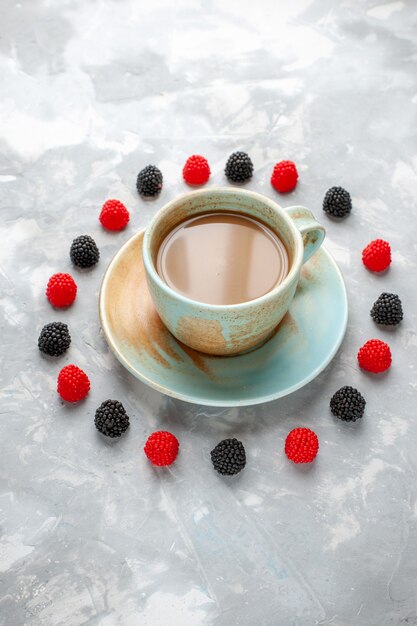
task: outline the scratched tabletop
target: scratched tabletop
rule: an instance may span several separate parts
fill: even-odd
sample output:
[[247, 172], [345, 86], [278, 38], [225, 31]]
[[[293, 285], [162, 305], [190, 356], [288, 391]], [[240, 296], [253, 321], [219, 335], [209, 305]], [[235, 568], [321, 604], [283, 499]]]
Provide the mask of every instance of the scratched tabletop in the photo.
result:
[[[155, 0], [147, 3], [131, 0], [32, 0], [28, 2], [2, 1], [0, 51], [0, 202], [0, 365], [0, 624], [6, 626], [314, 626], [392, 626], [417, 623], [417, 423], [415, 407], [417, 384], [416, 286], [417, 154], [417, 7], [413, 1], [300, 0], [286, 1]], [[126, 240], [144, 227], [162, 205], [187, 189], [180, 172], [188, 155], [206, 155], [213, 171], [208, 187], [227, 183], [222, 172], [228, 155], [238, 149], [250, 153], [256, 172], [246, 187], [265, 194], [285, 206], [301, 204], [310, 208], [327, 228], [326, 246], [343, 271], [350, 303], [347, 335], [335, 359], [313, 382], [285, 399], [249, 408], [209, 408], [173, 400], [141, 384], [116, 361], [104, 339], [98, 319], [98, 290], [108, 262]], [[233, 479], [222, 479], [211, 467], [210, 450], [225, 437], [237, 437], [246, 445], [247, 467]], [[282, 449], [288, 431], [300, 425], [314, 429], [321, 442], [315, 463], [301, 468], [288, 462]], [[94, 429], [94, 410], [108, 397], [122, 401], [132, 424], [120, 440], [107, 440]], [[64, 405], [55, 390], [59, 368], [74, 362], [88, 373], [92, 386], [88, 399], [77, 405]], [[328, 400], [343, 384], [357, 387], [367, 399], [366, 414], [359, 424], [346, 424], [331, 416]], [[142, 451], [148, 434], [160, 429], [172, 431], [180, 441], [179, 459], [168, 469], [153, 469]], [[390, 343], [394, 364], [384, 376], [372, 376], [358, 370], [356, 350], [369, 338], [380, 338]], [[44, 359], [36, 346], [41, 327], [51, 321], [65, 321], [70, 327], [72, 346], [61, 359]], [[69, 310], [53, 310], [43, 295], [49, 276], [60, 271], [72, 273], [78, 283], [78, 299]], [[401, 296], [405, 320], [393, 331], [377, 328], [368, 313], [374, 301], [384, 290]], [[73, 269], [68, 252], [73, 237], [89, 233], [100, 247], [100, 263], [89, 272]], [[391, 242], [393, 263], [384, 275], [370, 274], [361, 263], [361, 249], [378, 236]], [[110, 197], [124, 201], [132, 216], [128, 228], [120, 233], [104, 232], [97, 219], [102, 203]], [[333, 222], [321, 211], [324, 192], [336, 184], [350, 191], [354, 209], [345, 221]], [[300, 183], [292, 194], [280, 196], [269, 183], [273, 163], [285, 158], [297, 162]], [[139, 199], [134, 184], [138, 171], [147, 164], [158, 164], [164, 175], [164, 189], [155, 201]]]

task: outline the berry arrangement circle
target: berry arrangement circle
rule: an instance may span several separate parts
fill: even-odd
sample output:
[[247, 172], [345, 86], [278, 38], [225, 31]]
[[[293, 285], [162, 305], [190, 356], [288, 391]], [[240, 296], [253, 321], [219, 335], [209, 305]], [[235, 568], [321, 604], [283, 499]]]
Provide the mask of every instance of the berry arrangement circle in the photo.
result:
[[[234, 437], [220, 441], [210, 452], [213, 469], [222, 476], [233, 476], [241, 472], [246, 465], [246, 453], [243, 443]], [[121, 401], [108, 399], [95, 410], [94, 424], [101, 434], [111, 438], [118, 438], [129, 429], [130, 419]], [[289, 432], [285, 441], [285, 455], [296, 464], [304, 464], [313, 462], [319, 450], [319, 441], [315, 432], [305, 427], [298, 427]], [[344, 422], [355, 422], [363, 417], [366, 404], [365, 397], [355, 388], [346, 384], [333, 394], [329, 404], [331, 413]], [[57, 392], [65, 402], [74, 403], [86, 399], [91, 387], [88, 375], [78, 366], [71, 364], [63, 367], [57, 376]], [[179, 442], [176, 436], [167, 431], [156, 431], [149, 436], [144, 447], [144, 453], [152, 464], [160, 467], [169, 466], [176, 460], [179, 449]], [[380, 339], [370, 339], [360, 348], [357, 355], [359, 367], [376, 375], [389, 369], [393, 360], [389, 345]], [[38, 339], [38, 349], [47, 356], [56, 357], [64, 355], [71, 345], [71, 338], [67, 324], [56, 320], [43, 326]], [[54, 308], [68, 308], [76, 299], [78, 288], [73, 277], [67, 273], [56, 273], [49, 278], [45, 295]], [[403, 319], [402, 303], [398, 295], [384, 291], [374, 303], [370, 311], [370, 316], [376, 324], [384, 326], [397, 326]], [[94, 239], [89, 235], [80, 235], [73, 240], [70, 249], [70, 258], [74, 266], [83, 269], [91, 268], [97, 264], [100, 258], [100, 252]], [[372, 272], [381, 273], [389, 267], [392, 261], [390, 243], [381, 239], [374, 239], [362, 251], [362, 263]], [[102, 206], [99, 218], [101, 224], [107, 231], [119, 231], [124, 229], [130, 221], [130, 213], [124, 204], [116, 199], [109, 199]], [[248, 154], [241, 150], [231, 154], [227, 160], [224, 172], [230, 183], [241, 184], [250, 180], [254, 172], [254, 166]], [[352, 201], [349, 192], [339, 185], [328, 189], [323, 200], [323, 211], [331, 217], [344, 218], [352, 211]], [[286, 193], [294, 190], [298, 180], [298, 172], [295, 163], [287, 159], [275, 164], [269, 181], [277, 192]], [[137, 175], [136, 188], [139, 194], [145, 198], [157, 197], [163, 186], [163, 174], [156, 165], [147, 165]], [[205, 157], [195, 154], [187, 159], [182, 171], [183, 179], [190, 185], [198, 186], [207, 183], [211, 174], [209, 163]]]

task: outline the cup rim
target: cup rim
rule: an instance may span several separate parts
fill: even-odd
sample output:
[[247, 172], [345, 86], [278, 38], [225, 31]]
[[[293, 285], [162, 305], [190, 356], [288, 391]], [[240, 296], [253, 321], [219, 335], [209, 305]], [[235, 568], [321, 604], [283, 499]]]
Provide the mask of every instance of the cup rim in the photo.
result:
[[[219, 187], [195, 190], [181, 194], [168, 202], [158, 210], [146, 228], [143, 241], [143, 259], [146, 272], [166, 294], [186, 304], [201, 307], [206, 310], [223, 312], [237, 309], [241, 310], [262, 304], [274, 299], [279, 292], [284, 290], [294, 279], [301, 268], [304, 251], [304, 246], [302, 236], [290, 215], [278, 203], [264, 195], [250, 190], [230, 187]], [[295, 248], [294, 258], [290, 270], [284, 280], [267, 293], [255, 299], [235, 304], [212, 304], [192, 299], [176, 291], [163, 281], [156, 269], [150, 251], [152, 234], [156, 226], [165, 214], [186, 200], [195, 197], [213, 194], [242, 195], [251, 197], [275, 210], [283, 217], [294, 236], [294, 240], [299, 243]]]

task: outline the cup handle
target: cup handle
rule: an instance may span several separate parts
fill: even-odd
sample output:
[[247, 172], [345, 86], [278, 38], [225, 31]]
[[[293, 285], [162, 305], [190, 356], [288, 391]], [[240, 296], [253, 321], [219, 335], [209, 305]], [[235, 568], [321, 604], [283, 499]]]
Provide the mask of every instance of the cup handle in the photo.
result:
[[304, 207], [300, 206], [286, 207], [286, 211], [294, 221], [302, 236], [304, 245], [304, 249], [303, 264], [319, 249], [325, 237], [325, 228], [316, 221], [311, 211]]

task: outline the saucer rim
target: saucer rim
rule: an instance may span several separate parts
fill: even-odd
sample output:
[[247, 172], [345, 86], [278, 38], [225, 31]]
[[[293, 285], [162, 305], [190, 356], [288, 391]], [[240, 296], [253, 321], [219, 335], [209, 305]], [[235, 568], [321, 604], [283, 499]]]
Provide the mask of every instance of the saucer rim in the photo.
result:
[[[100, 287], [98, 301], [100, 323], [107, 343], [117, 359], [133, 376], [145, 384], [165, 395], [191, 404], [218, 407], [228, 407], [251, 406], [270, 402], [287, 396], [310, 383], [328, 366], [338, 352], [346, 333], [348, 320], [348, 300], [346, 286], [341, 271], [332, 256], [324, 246], [320, 248], [331, 263], [343, 288], [343, 295], [344, 315], [336, 342], [324, 361], [307, 376], [290, 387], [268, 395], [245, 399], [241, 401], [235, 399], [231, 400], [218, 400], [207, 397], [195, 397], [181, 393], [159, 384], [132, 367], [120, 351], [112, 338], [112, 334], [108, 322], [105, 305], [105, 290], [111, 273], [111, 269], [123, 255], [126, 248], [130, 246], [134, 240], [144, 236], [145, 229], [141, 229], [129, 238], [114, 255], [110, 261], [104, 273]], [[232, 358], [227, 356], [218, 358]]]

